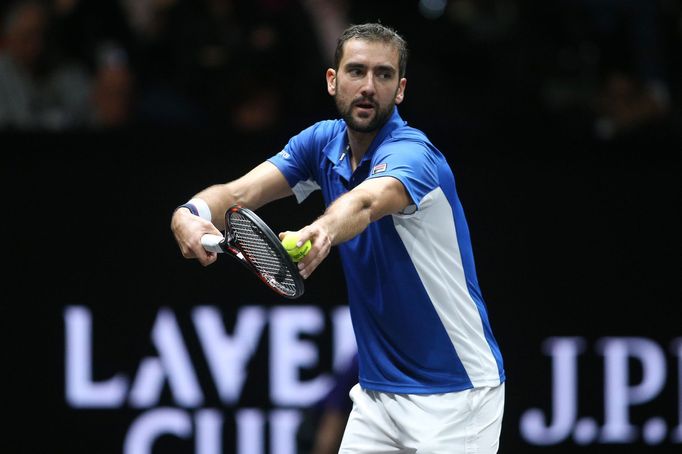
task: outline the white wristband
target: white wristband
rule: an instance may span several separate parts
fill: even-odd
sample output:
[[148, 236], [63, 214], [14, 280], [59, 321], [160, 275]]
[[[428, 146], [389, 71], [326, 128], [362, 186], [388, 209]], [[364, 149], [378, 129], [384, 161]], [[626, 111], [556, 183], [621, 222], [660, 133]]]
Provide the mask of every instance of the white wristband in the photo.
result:
[[207, 203], [203, 199], [197, 198], [193, 198], [189, 200], [188, 204], [192, 204], [197, 208], [198, 216], [210, 222], [212, 219], [211, 211]]
[[204, 219], [209, 221], [212, 221], [211, 211], [207, 203], [203, 200], [199, 198], [192, 198], [186, 203], [177, 208], [183, 207], [188, 209], [191, 213]]

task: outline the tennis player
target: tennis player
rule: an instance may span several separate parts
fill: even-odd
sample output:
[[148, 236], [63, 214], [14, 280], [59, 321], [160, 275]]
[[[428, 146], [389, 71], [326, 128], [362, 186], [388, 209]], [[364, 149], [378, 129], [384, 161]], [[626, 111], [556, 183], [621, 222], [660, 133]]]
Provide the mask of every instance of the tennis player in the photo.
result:
[[407, 49], [404, 39], [392, 29], [379, 24], [351, 25], [339, 38], [333, 67], [326, 71], [327, 91], [335, 100], [341, 119], [318, 122], [291, 138], [282, 151], [236, 180], [206, 188], [173, 214], [171, 227], [184, 257], [197, 259], [205, 266], [216, 261], [216, 254], [204, 251], [199, 240], [204, 233], [220, 234], [226, 209], [235, 203], [252, 209], [293, 194], [301, 203], [312, 191], [321, 190], [327, 209], [318, 219], [298, 231], [301, 243], [311, 239], [312, 249], [299, 264], [300, 274], [307, 279], [330, 252], [331, 246], [338, 246], [346, 278], [349, 303], [359, 354], [359, 382], [350, 392], [353, 404], [340, 449], [340, 453], [495, 453], [498, 449], [503, 415], [505, 375], [500, 350], [492, 332], [487, 310], [478, 284], [468, 227], [456, 190], [454, 176], [443, 155], [421, 131], [407, 125], [396, 109], [405, 97]]

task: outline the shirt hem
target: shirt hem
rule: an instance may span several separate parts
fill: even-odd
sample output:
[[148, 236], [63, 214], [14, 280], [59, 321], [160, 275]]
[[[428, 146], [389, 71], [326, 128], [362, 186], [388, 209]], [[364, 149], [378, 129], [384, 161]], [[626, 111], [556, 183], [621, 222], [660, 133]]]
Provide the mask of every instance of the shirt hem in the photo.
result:
[[476, 384], [468, 383], [445, 385], [424, 385], [402, 384], [392, 384], [368, 381], [370, 380], [360, 379], [359, 383], [362, 388], [373, 391], [384, 392], [399, 394], [435, 394], [464, 391], [468, 389], [484, 387], [496, 387], [503, 383], [504, 379], [495, 378], [495, 379], [476, 381]]

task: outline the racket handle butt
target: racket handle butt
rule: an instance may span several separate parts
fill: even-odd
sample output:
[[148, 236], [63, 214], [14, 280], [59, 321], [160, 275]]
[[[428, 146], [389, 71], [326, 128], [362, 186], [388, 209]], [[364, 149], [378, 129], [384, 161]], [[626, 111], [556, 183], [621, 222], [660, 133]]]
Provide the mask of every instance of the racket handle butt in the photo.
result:
[[218, 253], [223, 253], [224, 251], [222, 244], [224, 241], [224, 237], [220, 235], [206, 234], [201, 237], [201, 243], [205, 250]]

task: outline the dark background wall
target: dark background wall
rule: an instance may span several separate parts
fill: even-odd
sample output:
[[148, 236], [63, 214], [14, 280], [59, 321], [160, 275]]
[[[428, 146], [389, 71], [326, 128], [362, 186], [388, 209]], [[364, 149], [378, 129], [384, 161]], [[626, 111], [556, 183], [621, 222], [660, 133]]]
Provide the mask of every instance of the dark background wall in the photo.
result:
[[[420, 11], [418, 2], [349, 3], [344, 10], [348, 21], [380, 19], [404, 32], [414, 52], [408, 68], [408, 95], [400, 113], [409, 123], [425, 131], [450, 161], [469, 221], [479, 278], [509, 377], [500, 453], [569, 452], [573, 453], [678, 452], [682, 438], [682, 366], [679, 276], [680, 186], [680, 3], [657, 1], [655, 62], [617, 56], [611, 51], [650, 42], [645, 33], [628, 31], [632, 16], [614, 6], [596, 12], [585, 2], [476, 2], [446, 1], [448, 13], [429, 20]], [[323, 91], [324, 58], [306, 54], [305, 65], [290, 63], [301, 55], [285, 51], [292, 42], [281, 36], [264, 67], [278, 82], [279, 108], [247, 127], [225, 111], [236, 95], [227, 93], [222, 107], [206, 107], [206, 97], [184, 89], [200, 81], [221, 83], [223, 76], [188, 65], [188, 81], [178, 82], [180, 67], [153, 66], [137, 38], [123, 39], [138, 82], [127, 121], [110, 126], [78, 124], [56, 128], [5, 123], [0, 136], [2, 183], [6, 200], [3, 226], [6, 249], [2, 328], [5, 349], [3, 406], [9, 419], [4, 437], [8, 452], [130, 453], [133, 433], [152, 419], [162, 426], [151, 453], [288, 452], [294, 448], [271, 433], [304, 422], [311, 398], [327, 385], [347, 326], [334, 317], [345, 306], [345, 288], [338, 259], [334, 253], [306, 283], [306, 294], [296, 302], [278, 300], [237, 264], [225, 260], [205, 269], [181, 258], [169, 228], [172, 209], [208, 185], [234, 178], [281, 149], [290, 136], [317, 119], [334, 116], [333, 105]], [[226, 360], [244, 373], [243, 384], [230, 399], [222, 395], [196, 321], [197, 309], [208, 307], [228, 338], [251, 307], [262, 325], [254, 344], [234, 347], [248, 360]], [[287, 199], [258, 211], [276, 231], [304, 226], [322, 211], [321, 199], [315, 195], [301, 205]], [[78, 384], [117, 383], [108, 403], [77, 402], [67, 384], [79, 374], [68, 359], [92, 359]], [[278, 335], [300, 322], [297, 340], [313, 349], [307, 363], [303, 353], [289, 366], [276, 361]], [[257, 18], [309, 17], [297, 2], [263, 2], [258, 14], [228, 16], [237, 24], [250, 24]], [[293, 369], [300, 386], [288, 400], [277, 392]], [[174, 9], [170, 29], [198, 36]], [[80, 6], [81, 25], [109, 15]], [[108, 27], [88, 27], [87, 39], [64, 42], [95, 43]], [[72, 341], [79, 322], [90, 318], [92, 335]], [[590, 26], [589, 16], [614, 25], [612, 35]], [[139, 401], [143, 387], [153, 396], [154, 383], [160, 386], [156, 401]], [[169, 363], [178, 351], [187, 351], [186, 368]], [[200, 390], [201, 401], [183, 400], [181, 390]], [[646, 89], [661, 82], [668, 95], [659, 98]], [[302, 21], [295, 33], [312, 40], [312, 29]], [[196, 378], [197, 387], [178, 384], [184, 372]], [[161, 46], [160, 62], [182, 49]], [[88, 57], [88, 50], [66, 45], [62, 48]], [[238, 67], [256, 65], [249, 54]], [[539, 409], [546, 419], [533, 420], [533, 409]], [[78, 357], [74, 345], [92, 349]]]
[[[68, 306], [88, 307], [93, 317], [93, 381], [105, 381], [122, 372], [133, 378], [143, 357], [159, 355], [150, 334], [160, 308], [170, 308], [176, 315], [206, 397], [205, 405], [231, 415], [241, 407], [271, 408], [269, 373], [273, 368], [265, 339], [248, 365], [247, 383], [238, 401], [227, 405], [218, 398], [190, 319], [195, 306], [212, 305], [222, 312], [228, 333], [240, 306], [279, 307], [318, 306], [329, 319], [332, 308], [345, 304], [343, 279], [335, 254], [307, 281], [307, 293], [297, 302], [279, 301], [238, 265], [224, 260], [207, 269], [180, 257], [169, 229], [170, 212], [191, 193], [229, 174], [238, 174], [251, 163], [236, 163], [235, 156], [249, 156], [250, 140], [231, 142], [227, 151], [208, 136], [193, 133], [140, 136], [83, 135], [11, 137], [16, 153], [3, 159], [3, 181], [8, 199], [6, 221], [9, 255], [4, 310], [7, 391], [3, 399], [11, 410], [15, 452], [119, 452], [129, 426], [144, 410], [123, 403], [119, 409], [73, 408], [66, 399], [65, 312]], [[456, 172], [461, 197], [468, 212], [479, 273], [496, 335], [503, 349], [509, 381], [501, 452], [543, 452], [520, 435], [520, 419], [528, 409], [539, 408], [552, 416], [552, 382], [558, 378], [543, 344], [553, 337], [580, 337], [577, 395], [578, 414], [604, 424], [605, 399], [609, 389], [605, 382], [605, 358], [598, 348], [605, 337], [641, 337], [655, 344], [663, 354], [664, 382], [643, 403], [630, 402], [627, 420], [640, 429], [651, 418], [662, 417], [667, 426], [665, 439], [648, 447], [638, 432], [633, 445], [592, 443], [576, 446], [571, 434], [550, 450], [560, 452], [675, 452], [668, 433], [679, 424], [679, 350], [673, 350], [673, 341], [680, 338], [678, 272], [680, 217], [679, 161], [661, 145], [647, 149], [597, 147], [588, 155], [524, 153], [525, 144], [504, 141], [499, 148], [464, 152], [444, 147]], [[296, 228], [314, 218], [323, 207], [315, 198], [298, 207], [288, 199], [260, 211], [276, 229]], [[313, 365], [300, 370], [306, 380], [330, 370], [331, 321], [312, 338], [320, 353]], [[624, 382], [632, 389], [653, 373], [632, 350]], [[167, 435], [152, 452], [193, 452], [191, 442]], [[166, 389], [160, 405], [178, 406]], [[226, 426], [225, 452], [237, 452], [229, 443], [231, 430]], [[498, 152], [501, 146], [515, 155]]]

